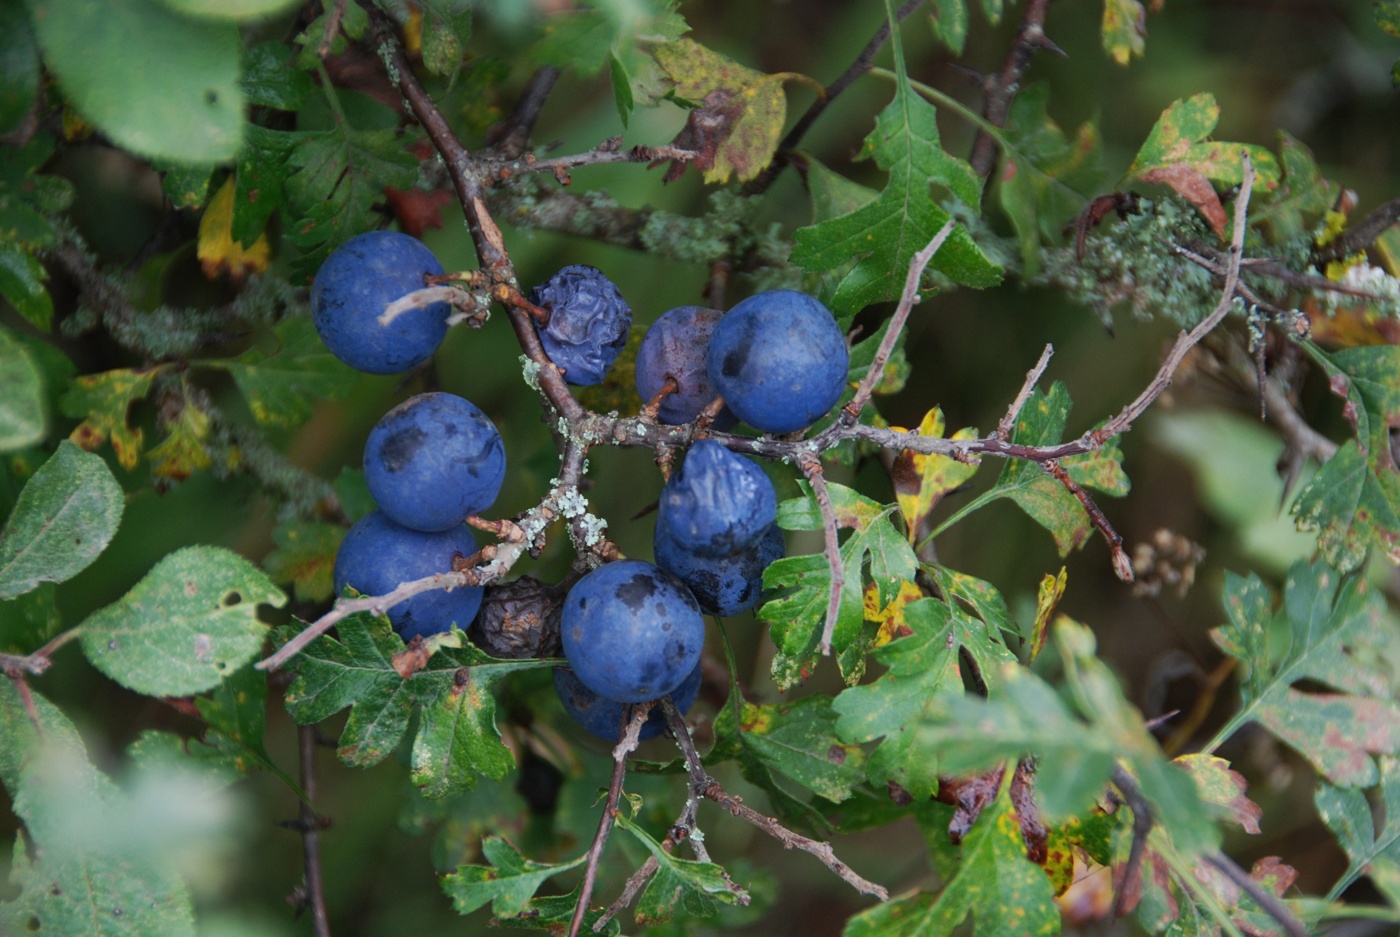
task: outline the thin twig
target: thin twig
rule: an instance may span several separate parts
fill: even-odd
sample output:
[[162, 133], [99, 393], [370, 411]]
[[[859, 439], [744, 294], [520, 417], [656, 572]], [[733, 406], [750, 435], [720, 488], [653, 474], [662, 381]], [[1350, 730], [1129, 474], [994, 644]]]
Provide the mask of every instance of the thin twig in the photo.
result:
[[1400, 197], [1387, 202], [1373, 210], [1349, 229], [1320, 249], [1317, 254], [1317, 259], [1322, 262], [1343, 258], [1364, 250], [1373, 245], [1377, 238], [1400, 219]]
[[[501, 230], [490, 213], [485, 200], [484, 188], [471, 155], [459, 140], [432, 98], [418, 80], [399, 43], [391, 21], [377, 10], [371, 10], [372, 36], [393, 80], [444, 161], [464, 212], [482, 271], [500, 283], [512, 284], [515, 277]], [[540, 341], [533, 322], [518, 306], [507, 306], [508, 316], [520, 346], [529, 359], [539, 366], [537, 374], [540, 391], [557, 413], [573, 423], [583, 416], [585, 410], [572, 395], [558, 370], [554, 368]]]
[[1291, 937], [1309, 937], [1307, 928], [1283, 902], [1280, 898], [1256, 881], [1229, 857], [1218, 851], [1205, 853], [1204, 860], [1220, 871], [1252, 899], [1266, 913], [1282, 926]]
[[[1000, 72], [993, 78], [989, 77], [984, 83], [983, 117], [989, 123], [999, 128], [1004, 124], [1011, 104], [1034, 54], [1039, 48], [1060, 51], [1044, 34], [1044, 21], [1050, 0], [1029, 0], [1015, 39]], [[969, 162], [977, 176], [988, 178], [995, 163], [997, 144], [990, 134], [980, 130], [974, 140]]]
[[6, 674], [12, 680], [21, 699], [22, 705], [38, 737], [42, 739], [44, 734], [38, 711], [31, 692], [23, 673], [17, 672], [7, 672]]
[[501, 182], [528, 173], [551, 174], [562, 184], [569, 185], [568, 169], [624, 163], [651, 163], [659, 161], [689, 162], [700, 156], [699, 152], [670, 145], [651, 146], [639, 145], [626, 149], [619, 148], [620, 138], [613, 138], [584, 153], [546, 159], [540, 159], [530, 154], [507, 161], [483, 160], [479, 162], [485, 182]]
[[1037, 364], [1028, 372], [1024, 384], [995, 430], [995, 437], [1004, 441], [1009, 440], [1021, 412], [1039, 380], [1043, 374], [1054, 351], [1053, 345], [1047, 344]]
[[533, 74], [511, 117], [488, 131], [487, 142], [499, 156], [508, 159], [518, 158], [523, 154], [546, 101], [560, 74], [560, 68], [548, 64], [540, 68]]
[[837, 530], [837, 523], [820, 459], [817, 455], [807, 452], [798, 460], [798, 465], [810, 484], [821, 515], [824, 539], [823, 553], [830, 571], [830, 586], [824, 624], [819, 645], [820, 653], [830, 656], [835, 628], [839, 617], [841, 596], [845, 586], [845, 578]]
[[1118, 578], [1124, 582], [1134, 582], [1134, 576], [1131, 561], [1122, 545], [1123, 539], [1112, 526], [1105, 515], [1085, 489], [1072, 479], [1058, 460], [1047, 460], [1041, 464], [1043, 470], [1061, 484], [1077, 499], [1089, 518], [1092, 525], [1104, 538], [1110, 549], [1112, 566]]
[[955, 227], [955, 222], [950, 218], [922, 250], [917, 252], [911, 260], [900, 300], [867, 372], [858, 387], [852, 399], [843, 409], [841, 420], [849, 425], [857, 420], [883, 376], [884, 368], [896, 345], [914, 305], [920, 301], [920, 286], [923, 273]]
[[619, 740], [613, 751], [614, 767], [610, 784], [597, 831], [589, 850], [579, 897], [568, 932], [568, 937], [577, 937], [588, 908], [588, 903], [596, 881], [598, 866], [615, 818], [625, 776], [627, 756], [637, 748], [640, 732], [649, 715], [651, 707], [645, 704], [625, 707], [619, 727]]
[[[774, 161], [743, 189], [746, 195], [757, 195], [766, 191], [789, 162], [788, 155], [796, 148], [813, 124], [836, 99], [859, 78], [868, 73], [874, 64], [875, 58], [890, 36], [890, 23], [883, 21], [861, 52], [848, 68], [824, 89], [822, 93], [788, 132], [780, 143]], [[925, 0], [907, 0], [896, 12], [895, 19], [901, 22], [922, 5]]]
[[1131, 909], [1127, 904], [1131, 883], [1136, 882], [1139, 875], [1153, 821], [1151, 810], [1145, 796], [1134, 778], [1119, 764], [1114, 770], [1112, 777], [1126, 804], [1133, 811], [1132, 839], [1127, 860], [1120, 873], [1115, 876], [1114, 886], [1116, 894], [1114, 906], [1114, 917], [1122, 917]]
[[0, 673], [11, 675], [27, 673], [37, 676], [43, 674], [51, 664], [53, 654], [63, 646], [80, 636], [82, 632], [81, 626], [76, 626], [58, 634], [39, 649], [27, 655], [0, 654]]
[[300, 778], [302, 790], [305, 795], [300, 804], [301, 831], [305, 864], [306, 898], [311, 908], [315, 937], [330, 937], [329, 919], [324, 893], [319, 841], [321, 822], [312, 805], [316, 796], [315, 755], [317, 746], [315, 726], [299, 726], [298, 731], [300, 754]]
[[722, 786], [707, 774], [681, 715], [669, 700], [662, 700], [663, 712], [685, 759], [692, 787], [699, 795], [715, 802], [731, 814], [767, 833], [788, 849], [796, 848], [816, 857], [840, 878], [861, 893], [874, 896], [883, 901], [888, 899], [888, 892], [884, 887], [863, 878], [837, 857], [829, 843], [813, 840], [789, 830], [777, 820], [761, 814], [743, 804], [742, 799], [723, 790]]

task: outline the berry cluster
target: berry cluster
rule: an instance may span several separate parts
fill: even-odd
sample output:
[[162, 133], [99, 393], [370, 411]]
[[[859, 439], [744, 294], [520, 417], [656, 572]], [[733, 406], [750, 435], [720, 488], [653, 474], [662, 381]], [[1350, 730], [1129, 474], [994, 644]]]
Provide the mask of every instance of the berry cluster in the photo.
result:
[[[655, 564], [632, 559], [611, 562], [580, 577], [560, 600], [560, 591], [527, 578], [491, 587], [485, 607], [480, 587], [428, 592], [390, 607], [390, 620], [406, 641], [462, 625], [493, 656], [565, 656], [571, 668], [555, 672], [555, 686], [565, 709], [589, 732], [613, 740], [627, 706], [669, 696], [683, 713], [698, 694], [705, 632], [702, 613], [728, 617], [752, 609], [761, 597], [763, 570], [784, 551], [774, 487], [757, 463], [706, 437], [696, 442], [662, 492], [654, 534]], [[766, 433], [789, 433], [806, 428], [832, 408], [845, 386], [849, 362], [845, 337], [826, 307], [806, 294], [781, 289], [754, 295], [728, 312], [687, 305], [665, 312], [649, 329], [637, 351], [636, 388], [662, 423], [685, 424], [703, 418], [720, 430], [742, 421]], [[353, 526], [336, 557], [335, 585], [385, 595], [401, 582], [449, 571], [455, 558], [473, 555], [477, 543], [464, 520], [489, 508], [503, 485], [505, 462], [502, 441], [492, 422], [470, 402], [449, 394], [427, 392], [394, 407], [371, 431], [364, 451], [365, 479], [379, 509]], [[407, 235], [379, 232], [352, 239], [331, 255], [318, 274], [312, 296], [317, 328], [331, 351], [347, 363], [371, 373], [394, 373], [424, 362], [442, 340], [449, 310], [445, 304], [404, 299], [443, 273], [430, 251]], [[633, 313], [614, 284], [595, 268], [574, 264], [530, 291], [542, 346], [570, 384], [600, 384], [627, 342]], [[654, 711], [642, 731], [643, 739], [661, 732], [665, 721]]]

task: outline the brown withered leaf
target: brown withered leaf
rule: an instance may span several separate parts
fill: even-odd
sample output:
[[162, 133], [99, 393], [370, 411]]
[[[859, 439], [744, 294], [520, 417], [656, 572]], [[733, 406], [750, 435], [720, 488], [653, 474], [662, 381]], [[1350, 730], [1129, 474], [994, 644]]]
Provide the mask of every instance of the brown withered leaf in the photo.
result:
[[1174, 163], [1144, 171], [1138, 178], [1145, 182], [1165, 185], [1176, 191], [1199, 211], [1219, 237], [1224, 241], [1228, 218], [1215, 188], [1205, 175], [1188, 165], [1181, 163]]

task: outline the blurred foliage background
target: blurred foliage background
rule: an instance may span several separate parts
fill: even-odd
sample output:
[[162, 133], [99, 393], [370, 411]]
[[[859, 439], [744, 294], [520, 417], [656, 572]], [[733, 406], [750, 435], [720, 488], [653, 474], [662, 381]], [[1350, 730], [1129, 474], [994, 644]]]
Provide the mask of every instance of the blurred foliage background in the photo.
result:
[[[1367, 0], [1174, 0], [1149, 17], [1146, 57], [1119, 67], [1099, 47], [1100, 4], [1064, 1], [1051, 5], [1046, 31], [1066, 56], [1037, 55], [1028, 79], [1050, 82], [1050, 113], [1065, 129], [1096, 120], [1105, 146], [1102, 191], [1110, 191], [1164, 107], [1179, 98], [1210, 90], [1222, 105], [1218, 137], [1273, 146], [1284, 129], [1312, 148], [1326, 176], [1357, 192], [1360, 213], [1395, 195], [1400, 167], [1400, 110], [1389, 77], [1400, 43], [1379, 31]], [[1203, 547], [1191, 589], [1143, 597], [1115, 578], [1099, 538], [1070, 556], [1063, 612], [1091, 626], [1134, 701], [1150, 717], [1190, 707], [1222, 690], [1199, 732], [1207, 735], [1232, 697], [1207, 631], [1223, 619], [1218, 599], [1224, 570], [1257, 570], [1275, 579], [1314, 542], [1292, 533], [1275, 467], [1283, 442], [1258, 419], [1254, 393], [1224, 373], [1206, 348], [1122, 445], [1132, 493], [1102, 505], [1128, 544], [1151, 543], [1160, 528]], [[909, 328], [910, 381], [881, 407], [891, 423], [913, 426], [931, 406], [942, 407], [950, 427], [994, 427], [1047, 342], [1057, 350], [1045, 379], [1065, 381], [1075, 401], [1068, 436], [1111, 414], [1141, 390], [1178, 326], [1119, 314], [1110, 335], [1089, 310], [1011, 279], [999, 290], [950, 292], [918, 307]], [[412, 796], [404, 766], [391, 760], [367, 771], [341, 767], [327, 748], [319, 758], [319, 811], [333, 822], [322, 837], [327, 897], [337, 937], [438, 933], [463, 927], [435, 880], [459, 860], [471, 834], [522, 803], [510, 785], [489, 783], [445, 812]], [[533, 394], [522, 388], [515, 338], [500, 318], [478, 331], [454, 330], [430, 372], [407, 379], [362, 376], [348, 399], [319, 403], [309, 424], [277, 441], [296, 463], [329, 479], [357, 461], [368, 428], [395, 402], [430, 385], [468, 397], [492, 416], [504, 435], [511, 473], [496, 510], [505, 517], [536, 502], [554, 471], [554, 455]], [[86, 572], [58, 589], [62, 617], [71, 623], [123, 594], [156, 560], [183, 543], [218, 543], [260, 561], [273, 547], [274, 506], [249, 481], [198, 474], [159, 493], [113, 464], [132, 496], [114, 545]], [[258, 773], [231, 789], [216, 848], [199, 853], [196, 898], [205, 934], [233, 937], [309, 933], [285, 900], [303, 874], [299, 836], [276, 822], [296, 816], [297, 800], [277, 778]], [[154, 173], [116, 150], [93, 144], [68, 148], [57, 167], [79, 190], [72, 219], [105, 262], [127, 264], [163, 229], [165, 247], [136, 272], [164, 300], [201, 306], [226, 298], [227, 284], [205, 278], [195, 256], [195, 218], [169, 208]], [[697, 40], [757, 70], [801, 72], [824, 84], [845, 68], [884, 17], [878, 4], [840, 0], [730, 0], [682, 5]], [[1303, 891], [1325, 890], [1346, 861], [1310, 808], [1311, 776], [1262, 732], [1245, 731], [1223, 752], [1246, 776], [1270, 823], [1259, 837], [1227, 846], [1247, 866], [1253, 855], [1280, 854], [1300, 870]], [[732, 872], [758, 895], [768, 892], [782, 910], [724, 927], [725, 932], [814, 937], [835, 933], [861, 902], [808, 857], [786, 852], [745, 826], [712, 820], [708, 845], [717, 856], [747, 855]], [[638, 332], [667, 308], [701, 301], [709, 270], [560, 235], [512, 229], [504, 217], [508, 245], [525, 286], [570, 263], [594, 263], [619, 284], [635, 312]], [[1004, 502], [979, 513], [936, 541], [941, 560], [999, 586], [1020, 618], [1032, 614], [1038, 581], [1063, 565], [1046, 533]], [[120, 775], [122, 749], [147, 727], [190, 731], [193, 724], [174, 707], [129, 693], [70, 654], [59, 656], [42, 690], [77, 721], [99, 766]], [[519, 57], [529, 16], [504, 3], [496, 15], [479, 18], [474, 58], [442, 105], [479, 134], [509, 109], [534, 66]], [[595, 451], [589, 498], [626, 554], [650, 557], [651, 519], [644, 513], [661, 487], [645, 450]], [[570, 75], [555, 88], [536, 129], [536, 143], [576, 153], [622, 131], [605, 76], [585, 81]], [[875, 185], [875, 166], [849, 163], [891, 92], [887, 81], [867, 76], [828, 112], [804, 144], [821, 162]], [[708, 196], [697, 172], [663, 187], [660, 171], [624, 165], [575, 171], [574, 189], [605, 191], [623, 205], [700, 214]], [[838, 850], [853, 867], [897, 892], [930, 881], [920, 834], [912, 825], [844, 839]], [[934, 42], [923, 10], [902, 31], [912, 76], [979, 108], [978, 80]], [[998, 25], [974, 12], [964, 67], [995, 71], [1011, 42], [1020, 10], [1013, 6]], [[729, 624], [741, 671], [755, 696], [771, 698], [765, 638], [750, 617]], [[811, 216], [799, 173], [787, 172], [763, 204], [763, 219], [790, 231]], [[474, 267], [474, 250], [452, 206], [424, 237], [449, 270]], [[586, 782], [564, 784], [556, 823], [586, 841], [596, 820], [595, 790]], [[665, 105], [635, 114], [624, 143], [666, 143], [684, 124], [684, 111]], [[296, 764], [296, 729], [275, 700], [268, 708], [267, 749], [289, 773]], [[83, 373], [132, 364], [116, 347], [95, 339], [64, 347]], [[1340, 405], [1320, 380], [1303, 395], [1308, 416], [1341, 432]], [[941, 128], [948, 151], [966, 156], [974, 129], [944, 111]], [[873, 459], [854, 470], [860, 490], [893, 501], [882, 467]], [[533, 568], [516, 570], [556, 580], [570, 562], [564, 537]], [[602, 779], [603, 747], [574, 738], [575, 755]], [[347, 111], [367, 126], [385, 115], [342, 91]], [[790, 115], [806, 107], [812, 89], [789, 84]], [[794, 493], [791, 467], [777, 466], [780, 494]], [[14, 836], [15, 818], [0, 810], [0, 842]], [[53, 284], [58, 309], [72, 308], [60, 277]], [[525, 775], [549, 784], [549, 771], [527, 761]], [[551, 691], [539, 680], [516, 689], [520, 697]], [[741, 276], [730, 287], [730, 303], [750, 288]], [[529, 707], [523, 698], [505, 701], [504, 713]], [[820, 676], [799, 693], [830, 690]]]

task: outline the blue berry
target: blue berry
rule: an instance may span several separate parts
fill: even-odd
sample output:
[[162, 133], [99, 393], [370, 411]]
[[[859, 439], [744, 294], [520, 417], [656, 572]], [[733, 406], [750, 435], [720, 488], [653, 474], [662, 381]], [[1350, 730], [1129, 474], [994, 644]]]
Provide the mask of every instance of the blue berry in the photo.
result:
[[631, 310], [614, 284], [596, 268], [584, 265], [571, 265], [562, 269], [545, 283], [534, 288], [529, 296], [531, 302], [550, 312], [549, 322], [539, 331], [541, 341], [551, 360], [563, 369], [567, 383], [584, 386], [601, 383], [606, 373], [626, 344], [632, 317]]
[[[650, 326], [638, 350], [635, 365], [635, 380], [637, 391], [643, 402], [649, 401], [662, 389], [668, 375], [676, 379], [677, 389], [662, 399], [657, 415], [660, 422], [675, 425], [692, 422], [717, 395], [717, 391], [712, 387], [705, 366], [705, 355], [713, 329], [724, 314], [720, 311], [697, 306], [681, 306], [665, 312]], [[738, 420], [726, 406], [713, 421], [717, 429], [730, 428]]]
[[315, 327], [331, 353], [349, 366], [372, 374], [391, 374], [408, 370], [429, 358], [444, 338], [451, 307], [444, 302], [401, 312], [386, 325], [378, 321], [390, 303], [425, 286], [424, 275], [442, 275], [443, 268], [429, 249], [414, 237], [391, 231], [373, 231], [350, 239], [330, 254], [317, 273], [310, 294]]
[[371, 430], [364, 451], [365, 480], [371, 494], [383, 512], [401, 525], [423, 531], [441, 531], [460, 525], [467, 516], [483, 512], [494, 502], [505, 476], [504, 446], [494, 423], [471, 402], [451, 394], [437, 392], [417, 395], [392, 408]]
[[693, 596], [677, 578], [647, 562], [622, 559], [602, 566], [581, 577], [571, 588], [563, 607], [561, 633], [564, 655], [580, 681], [599, 696], [624, 703], [650, 701], [673, 692], [698, 664], [704, 640], [704, 620]]
[[755, 607], [761, 597], [763, 572], [770, 563], [784, 555], [784, 543], [781, 530], [774, 525], [769, 528], [754, 546], [717, 558], [699, 556], [690, 552], [662, 533], [658, 525], [654, 538], [655, 558], [659, 566], [677, 576], [692, 593], [703, 611], [709, 614], [725, 617], [736, 615]]
[[689, 553], [707, 557], [721, 557], [749, 547], [757, 542], [775, 522], [777, 499], [771, 482], [761, 468], [749, 458], [735, 453], [713, 440], [703, 439], [692, 446], [682, 466], [666, 483], [659, 501], [656, 529]]
[[715, 328], [707, 353], [707, 370], [712, 384], [738, 417], [763, 432], [786, 433], [804, 429], [826, 414], [842, 395], [849, 367], [849, 352], [842, 331], [824, 305], [806, 294], [789, 290], [773, 290], [752, 296], [732, 308]]
[[[333, 574], [336, 593], [340, 594], [348, 584], [364, 595], [384, 595], [401, 583], [451, 571], [455, 554], [470, 557], [477, 549], [475, 538], [468, 527], [460, 526], [445, 532], [425, 533], [400, 526], [377, 510], [358, 521], [346, 535], [337, 553]], [[395, 629], [405, 640], [447, 631], [454, 622], [464, 631], [478, 612], [484, 590], [478, 587], [462, 587], [449, 591], [438, 590], [422, 593], [388, 608], [387, 614]]]
[[[570, 669], [561, 668], [554, 671], [554, 683], [559, 697], [566, 711], [589, 733], [609, 741], [617, 741], [626, 704], [601, 697], [580, 682]], [[693, 704], [701, 683], [701, 665], [697, 664], [690, 674], [670, 695], [675, 706], [684, 715]], [[645, 740], [658, 736], [666, 729], [666, 721], [659, 707], [654, 707], [640, 731], [639, 738]]]

